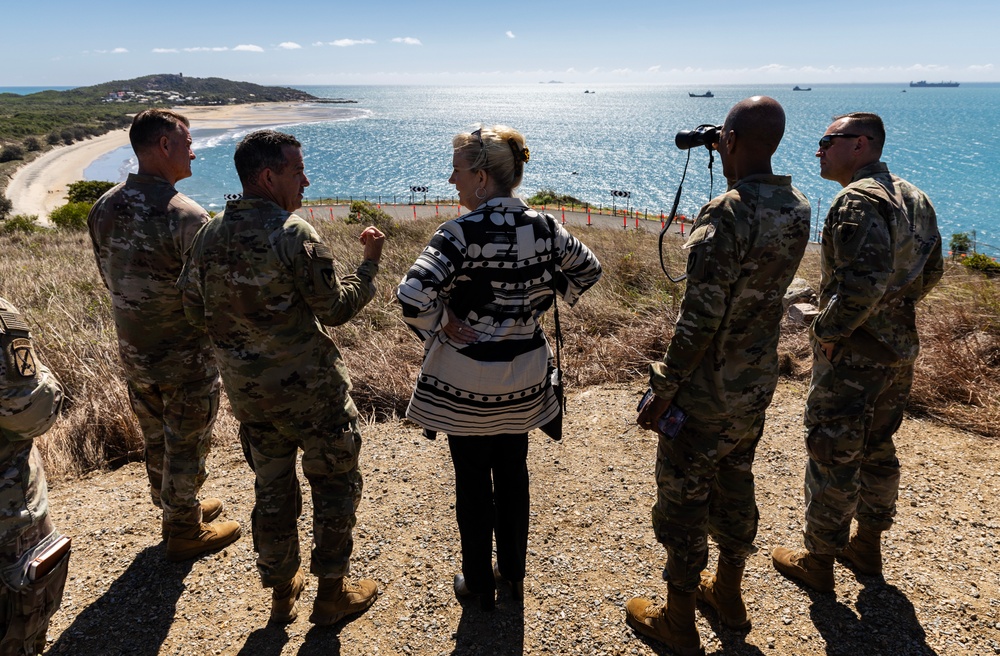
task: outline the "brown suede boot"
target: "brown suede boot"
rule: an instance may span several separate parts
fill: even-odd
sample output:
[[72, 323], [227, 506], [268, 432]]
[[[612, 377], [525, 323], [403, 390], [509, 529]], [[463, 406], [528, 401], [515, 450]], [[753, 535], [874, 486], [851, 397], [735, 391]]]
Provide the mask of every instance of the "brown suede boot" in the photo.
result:
[[628, 624], [638, 632], [665, 645], [678, 656], [704, 656], [695, 620], [695, 592], [685, 593], [678, 590], [668, 584], [668, 600], [666, 605], [660, 606], [648, 599], [638, 597], [630, 599], [626, 605], [626, 619]]
[[282, 584], [275, 586], [272, 591], [272, 602], [269, 622], [285, 624], [293, 622], [297, 617], [296, 603], [305, 587], [305, 576], [300, 568], [292, 579]]
[[365, 579], [354, 582], [350, 582], [343, 578], [320, 578], [317, 595], [309, 621], [314, 624], [324, 626], [333, 624], [350, 615], [361, 613], [371, 606], [378, 594], [377, 585], [374, 581]]
[[240, 525], [234, 521], [225, 521], [209, 524], [203, 522], [192, 526], [169, 526], [166, 553], [167, 559], [173, 562], [177, 562], [194, 558], [204, 553], [222, 548], [236, 541], [241, 535]]
[[826, 554], [814, 554], [807, 550], [795, 551], [781, 547], [776, 547], [772, 552], [772, 561], [775, 568], [783, 574], [802, 583], [819, 592], [832, 592], [835, 587], [833, 568], [834, 556]]
[[750, 629], [751, 625], [741, 593], [741, 583], [745, 568], [731, 565], [720, 559], [718, 563], [716, 576], [705, 570], [701, 575], [701, 582], [697, 591], [697, 598], [715, 609], [723, 625], [736, 630], [745, 631]]
[[[210, 523], [220, 516], [225, 510], [225, 504], [221, 499], [213, 498], [207, 498], [200, 502], [202, 517], [201, 521], [204, 523]], [[161, 535], [164, 542], [168, 537], [168, 528], [166, 522], [162, 522]]]
[[871, 576], [882, 576], [883, 567], [881, 553], [881, 532], [859, 524], [856, 532], [840, 555], [852, 564], [859, 573]]

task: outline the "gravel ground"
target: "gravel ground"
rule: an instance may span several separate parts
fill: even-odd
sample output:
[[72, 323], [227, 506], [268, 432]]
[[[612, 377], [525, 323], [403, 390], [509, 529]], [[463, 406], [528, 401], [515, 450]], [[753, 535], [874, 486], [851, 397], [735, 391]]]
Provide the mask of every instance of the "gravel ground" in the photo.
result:
[[[586, 389], [573, 393], [562, 444], [534, 433], [530, 449], [532, 520], [523, 608], [502, 591], [493, 614], [455, 600], [451, 586], [460, 555], [453, 503], [453, 476], [445, 440], [428, 441], [410, 424], [391, 422], [366, 427], [362, 458], [365, 492], [356, 527], [353, 575], [376, 579], [381, 596], [366, 614], [335, 627], [317, 628], [307, 622], [317, 583], [310, 576], [297, 621], [285, 627], [268, 626], [269, 594], [260, 587], [249, 529], [253, 482], [235, 440], [235, 423], [229, 415], [220, 416], [205, 495], [222, 497], [229, 506], [227, 517], [242, 522], [245, 536], [223, 551], [186, 564], [167, 563], [160, 537], [159, 515], [148, 501], [143, 468], [137, 463], [50, 489], [51, 512], [60, 529], [75, 539], [64, 602], [50, 629], [48, 654], [85, 655], [218, 654], [272, 655], [285, 654], [658, 654], [666, 651], [635, 634], [624, 622], [624, 601], [637, 594], [665, 600], [666, 584], [660, 579], [666, 551], [654, 540], [649, 517], [654, 495], [655, 438], [632, 425], [639, 383]], [[805, 387], [782, 381], [771, 407], [756, 463], [761, 518], [757, 553], [749, 560], [744, 589], [754, 628], [746, 635], [721, 627], [710, 608], [699, 607], [698, 624], [707, 653], [744, 655], [765, 654], [1000, 654], [1000, 537], [993, 504], [1000, 491], [998, 444], [921, 419], [907, 418], [897, 438], [903, 468], [898, 523], [884, 538], [885, 579], [858, 576], [838, 563], [835, 594], [812, 593], [777, 574], [770, 565], [770, 548], [801, 545], [804, 455], [801, 422]], [[304, 545], [311, 539], [309, 494], [300, 530]]]

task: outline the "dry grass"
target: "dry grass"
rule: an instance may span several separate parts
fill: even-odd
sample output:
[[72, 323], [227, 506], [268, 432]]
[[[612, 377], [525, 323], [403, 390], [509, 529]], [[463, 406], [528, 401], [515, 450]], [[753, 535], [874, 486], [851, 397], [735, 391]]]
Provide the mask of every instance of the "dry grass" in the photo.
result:
[[[115, 341], [108, 294], [98, 276], [87, 234], [50, 234], [0, 237], [0, 295], [20, 306], [32, 327], [40, 354], [64, 384], [69, 400], [62, 420], [39, 442], [51, 478], [69, 477], [141, 456], [141, 435], [129, 408]], [[561, 311], [565, 344], [563, 355], [568, 385], [579, 386], [636, 380], [640, 386], [649, 360], [661, 358], [672, 333], [683, 285], [671, 284], [659, 270], [655, 236], [644, 232], [577, 228], [574, 232], [594, 250], [605, 268], [605, 277], [575, 307]], [[1000, 312], [1000, 288], [997, 283], [954, 266], [919, 312], [922, 346], [911, 403], [913, 410], [986, 436], [1000, 436]], [[423, 355], [421, 345], [402, 321], [393, 290], [436, 227], [436, 219], [397, 225], [384, 253], [377, 297], [357, 319], [333, 331], [352, 374], [355, 400], [364, 415], [378, 418], [403, 414]], [[785, 322], [780, 347], [782, 375], [807, 379], [811, 354], [804, 329]], [[319, 229], [343, 262], [342, 274], [360, 257], [359, 226], [325, 223]], [[819, 279], [817, 253], [809, 252], [798, 273], [816, 287]], [[683, 260], [678, 254], [668, 265], [672, 272], [683, 272]]]

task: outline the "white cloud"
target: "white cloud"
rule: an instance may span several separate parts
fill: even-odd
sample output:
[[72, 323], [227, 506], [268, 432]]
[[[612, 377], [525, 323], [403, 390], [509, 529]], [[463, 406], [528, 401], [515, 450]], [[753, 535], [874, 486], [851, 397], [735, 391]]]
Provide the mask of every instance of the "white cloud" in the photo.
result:
[[153, 48], [151, 52], [159, 54], [168, 53], [178, 53], [179, 51], [174, 48]]
[[994, 64], [988, 64], [984, 65], [972, 65], [968, 66], [968, 70], [979, 72], [991, 72], [994, 68]]
[[647, 70], [647, 72], [654, 73], [659, 73], [661, 69], [661, 65], [653, 65], [655, 66], [650, 66]]
[[[126, 48], [119, 47], [111, 50], [98, 50], [92, 51], [98, 54], [124, 54], [129, 52]], [[85, 55], [88, 51], [84, 51]]]
[[619, 75], [626, 76], [630, 75], [633, 71], [629, 68], [620, 68], [618, 69], [613, 69], [611, 72], [612, 75]]
[[234, 51], [249, 52], [264, 52], [263, 48], [259, 46], [251, 44], [242, 44], [234, 47], [233, 49]]
[[357, 45], [367, 45], [374, 44], [376, 41], [369, 39], [339, 39], [328, 43], [330, 45], [340, 47], [349, 47]]
[[300, 49], [303, 47], [299, 44], [294, 42], [283, 42], [278, 45], [278, 49], [293, 50]]
[[320, 41], [316, 41], [311, 44], [312, 46], [317, 47], [324, 46], [325, 44], [324, 42]]
[[187, 47], [183, 49], [186, 52], [220, 52], [227, 51], [230, 49], [227, 47]]
[[391, 40], [396, 43], [400, 43], [406, 45], [423, 45], [419, 39], [412, 37], [396, 37]]
[[112, 50], [110, 54], [119, 54], [128, 53], [128, 50], [125, 48], [119, 47]]
[[511, 39], [515, 39], [516, 37], [514, 33], [511, 31], [509, 30], [505, 33], [507, 37]]

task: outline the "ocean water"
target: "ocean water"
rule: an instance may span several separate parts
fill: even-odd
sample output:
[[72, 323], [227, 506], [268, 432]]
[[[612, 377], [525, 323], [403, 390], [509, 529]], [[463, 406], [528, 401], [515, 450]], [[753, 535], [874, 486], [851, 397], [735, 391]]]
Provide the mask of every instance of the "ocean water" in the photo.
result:
[[[310, 185], [306, 199], [332, 196], [404, 201], [412, 185], [427, 186], [431, 197], [450, 197], [451, 137], [478, 122], [511, 124], [525, 135], [531, 154], [520, 193], [527, 195], [548, 188], [596, 205], [612, 205], [612, 190], [630, 191], [629, 207], [655, 214], [668, 213], [689, 153], [674, 147], [675, 132], [705, 123], [720, 124], [733, 103], [754, 94], [770, 95], [781, 102], [787, 114], [786, 133], [773, 161], [775, 173], [787, 174], [812, 203], [817, 226], [840, 186], [819, 177], [817, 142], [834, 115], [854, 111], [875, 111], [885, 119], [888, 135], [883, 157], [892, 171], [924, 189], [935, 204], [946, 245], [952, 232], [975, 230], [980, 247], [1000, 255], [1000, 228], [995, 201], [1000, 166], [1000, 84], [964, 84], [958, 88], [911, 89], [902, 84], [844, 85], [813, 85], [811, 91], [793, 91], [791, 86], [728, 86], [713, 88], [714, 98], [688, 98], [688, 93], [706, 91], [684, 87], [543, 85], [507, 87], [345, 86], [301, 88], [319, 97], [357, 99], [358, 105], [338, 106], [333, 121], [283, 127], [302, 142]], [[223, 195], [241, 190], [231, 160], [235, 145], [248, 130], [204, 131], [193, 125], [197, 158], [192, 176], [177, 187], [211, 210], [223, 207]], [[726, 186], [717, 157], [711, 179], [707, 150], [698, 148], [691, 151], [679, 212], [690, 215]], [[121, 180], [135, 164], [127, 147], [103, 158], [86, 170], [87, 179]]]

